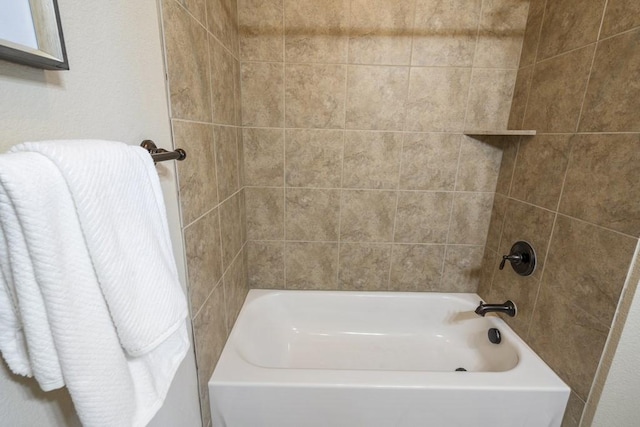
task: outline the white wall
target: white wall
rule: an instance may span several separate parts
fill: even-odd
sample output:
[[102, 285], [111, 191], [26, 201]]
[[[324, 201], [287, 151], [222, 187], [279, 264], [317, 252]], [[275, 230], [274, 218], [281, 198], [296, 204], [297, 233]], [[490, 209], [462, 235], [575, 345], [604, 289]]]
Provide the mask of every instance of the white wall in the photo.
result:
[[[171, 139], [158, 12], [156, 0], [136, 1], [120, 0], [108, 1], [58, 0], [71, 71], [47, 72], [10, 63], [0, 60], [0, 152], [21, 141], [61, 138], [94, 138], [118, 140], [137, 145], [144, 139], [153, 139], [161, 147], [171, 147]], [[35, 381], [22, 379], [10, 374], [4, 363], [0, 363], [0, 424], [15, 426], [66, 426], [79, 424], [65, 390], [42, 394]], [[164, 406], [151, 424], [155, 426], [200, 426], [200, 420], [194, 355], [191, 350], [179, 371]], [[163, 165], [160, 169], [176, 256], [184, 285], [184, 253], [180, 226], [174, 165]]]

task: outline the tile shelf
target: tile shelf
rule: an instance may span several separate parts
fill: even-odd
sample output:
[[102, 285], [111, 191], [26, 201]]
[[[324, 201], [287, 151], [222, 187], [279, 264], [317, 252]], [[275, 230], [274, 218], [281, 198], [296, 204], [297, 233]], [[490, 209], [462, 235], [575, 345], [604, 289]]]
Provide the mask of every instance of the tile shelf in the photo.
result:
[[536, 130], [475, 130], [464, 130], [463, 133], [469, 136], [536, 136]]

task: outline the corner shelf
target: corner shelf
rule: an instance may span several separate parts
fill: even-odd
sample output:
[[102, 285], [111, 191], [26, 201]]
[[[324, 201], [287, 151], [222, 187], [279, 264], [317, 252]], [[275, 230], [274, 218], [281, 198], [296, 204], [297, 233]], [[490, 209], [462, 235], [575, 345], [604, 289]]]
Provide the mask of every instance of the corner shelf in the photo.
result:
[[464, 130], [463, 133], [469, 136], [536, 136], [536, 130]]

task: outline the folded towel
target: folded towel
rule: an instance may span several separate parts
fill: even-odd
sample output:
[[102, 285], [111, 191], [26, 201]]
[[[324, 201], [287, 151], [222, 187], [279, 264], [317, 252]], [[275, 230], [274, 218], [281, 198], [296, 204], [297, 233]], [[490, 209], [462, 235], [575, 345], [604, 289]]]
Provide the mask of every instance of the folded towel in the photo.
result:
[[87, 245], [103, 292], [123, 346], [131, 356], [142, 354], [155, 347], [182, 325], [187, 314], [187, 306], [179, 283], [170, 241], [162, 193], [157, 173], [148, 152], [140, 147], [109, 141], [52, 141], [24, 143], [12, 148], [11, 152], [22, 151], [37, 152], [49, 158], [58, 168], [65, 180], [73, 198]]
[[[12, 321], [12, 313], [7, 311], [3, 329], [5, 336], [3, 347], [15, 349], [6, 351], [6, 358], [10, 367], [15, 364], [24, 365], [26, 360], [16, 359], [19, 357], [21, 332], [20, 322], [25, 330], [26, 343], [29, 349], [30, 367], [41, 388], [46, 391], [62, 387], [64, 384], [42, 294], [37, 282], [34, 267], [31, 261], [25, 235], [21, 232], [23, 222], [29, 222], [28, 218], [20, 218], [16, 208], [22, 202], [29, 203], [39, 192], [35, 193], [30, 189], [37, 180], [24, 180], [24, 192], [19, 192], [17, 200], [10, 197], [9, 192], [13, 183], [0, 178], [0, 223], [6, 243], [3, 247], [12, 249], [0, 249], [7, 254], [10, 270], [7, 274], [5, 288], [10, 299], [1, 305], [6, 306], [17, 300], [17, 311], [23, 322]], [[27, 171], [38, 170], [43, 165], [30, 154], [23, 154], [10, 164], [0, 163], [0, 175], [11, 175], [15, 167], [21, 167], [20, 175]]]
[[18, 310], [17, 296], [15, 294], [13, 284], [13, 278], [9, 262], [9, 252], [1, 225], [2, 221], [0, 218], [0, 350], [9, 367], [14, 374], [32, 377], [33, 374], [28, 356], [23, 329]]
[[[42, 358], [47, 349], [32, 350], [23, 307], [38, 305], [33, 300], [21, 300], [23, 281], [14, 276], [23, 266], [34, 273], [62, 374], [82, 423], [91, 426], [133, 425], [145, 426], [161, 405], [174, 375], [189, 346], [186, 325], [186, 302], [178, 281], [168, 239], [168, 230], [157, 177], [148, 154], [119, 143], [86, 141], [81, 143], [59, 142], [26, 144], [9, 154], [0, 156], [0, 186], [15, 214], [27, 251], [22, 264], [10, 263], [12, 281], [28, 347], [30, 367], [36, 372], [35, 354]], [[133, 220], [145, 218], [160, 228], [140, 239], [129, 227], [127, 236], [119, 232], [117, 221], [128, 222], [131, 208], [145, 209], [133, 216]], [[118, 189], [129, 187], [136, 189], [109, 195], [107, 204], [85, 200], [100, 197], [101, 186], [108, 180]], [[95, 181], [97, 194], [89, 192], [78, 193], [71, 183], [84, 173], [87, 181]], [[160, 255], [160, 264], [166, 276], [158, 277], [148, 273], [149, 260], [145, 254]], [[18, 151], [42, 148], [65, 153], [60, 164], [37, 152]], [[95, 231], [91, 216], [104, 221], [101, 232]], [[130, 171], [115, 166], [116, 161], [124, 161]], [[132, 175], [146, 180], [126, 182]], [[119, 271], [119, 275], [108, 270], [106, 277], [100, 275], [109, 268]], [[100, 172], [110, 176], [93, 180]], [[11, 256], [15, 248], [8, 239]], [[100, 156], [103, 162], [95, 162], [94, 155]], [[70, 153], [76, 149], [87, 156]], [[86, 172], [87, 162], [94, 171]], [[157, 283], [142, 282], [159, 278]], [[87, 212], [87, 208], [101, 211]], [[4, 218], [0, 218], [5, 231]]]

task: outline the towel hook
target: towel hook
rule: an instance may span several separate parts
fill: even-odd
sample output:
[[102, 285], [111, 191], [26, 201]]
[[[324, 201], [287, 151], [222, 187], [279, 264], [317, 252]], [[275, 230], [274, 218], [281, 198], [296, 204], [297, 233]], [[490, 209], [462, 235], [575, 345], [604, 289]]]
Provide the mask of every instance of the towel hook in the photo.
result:
[[154, 163], [170, 160], [176, 160], [180, 161], [184, 160], [187, 156], [185, 150], [179, 148], [174, 151], [168, 151], [164, 149], [157, 147], [155, 143], [151, 140], [145, 140], [139, 145], [143, 148], [147, 150], [152, 157]]

